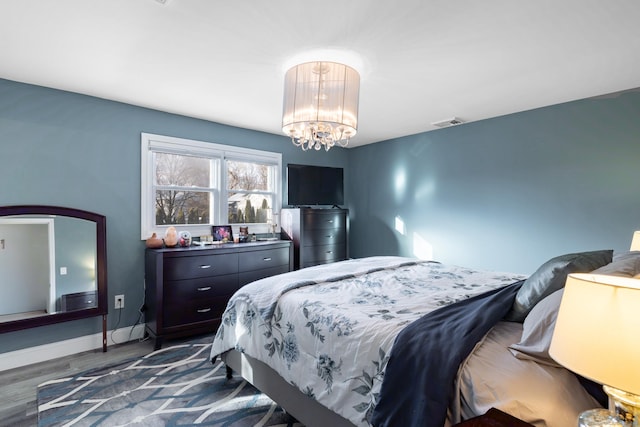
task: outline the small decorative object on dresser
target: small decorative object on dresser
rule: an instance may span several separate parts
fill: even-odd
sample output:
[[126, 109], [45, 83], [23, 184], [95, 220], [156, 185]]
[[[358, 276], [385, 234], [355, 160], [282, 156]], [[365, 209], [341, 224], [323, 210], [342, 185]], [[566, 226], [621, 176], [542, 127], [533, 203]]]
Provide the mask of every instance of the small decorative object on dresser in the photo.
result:
[[249, 239], [248, 226], [240, 226], [239, 229], [239, 233], [238, 242], [241, 243], [245, 243], [249, 241]]
[[175, 247], [178, 243], [178, 234], [176, 228], [172, 226], [171, 226], [166, 229], [164, 240], [164, 244], [168, 247]]
[[219, 226], [212, 226], [212, 233], [214, 241], [229, 242], [233, 242], [233, 236], [232, 229], [230, 225], [221, 225]]
[[192, 237], [190, 232], [185, 230], [179, 232], [179, 245], [182, 247], [187, 247], [191, 246]]
[[149, 237], [146, 241], [146, 247], [149, 248], [160, 248], [162, 247], [164, 243], [162, 239], [158, 238], [156, 233], [154, 232], [151, 237]]

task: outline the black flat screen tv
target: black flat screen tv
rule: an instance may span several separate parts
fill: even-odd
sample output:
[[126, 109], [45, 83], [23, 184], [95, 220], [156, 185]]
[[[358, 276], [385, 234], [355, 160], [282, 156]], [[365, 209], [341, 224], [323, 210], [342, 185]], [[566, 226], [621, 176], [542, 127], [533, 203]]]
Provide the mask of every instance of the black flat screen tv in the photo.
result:
[[343, 168], [328, 167], [294, 164], [287, 164], [287, 171], [288, 205], [293, 206], [324, 205], [344, 205], [343, 177]]

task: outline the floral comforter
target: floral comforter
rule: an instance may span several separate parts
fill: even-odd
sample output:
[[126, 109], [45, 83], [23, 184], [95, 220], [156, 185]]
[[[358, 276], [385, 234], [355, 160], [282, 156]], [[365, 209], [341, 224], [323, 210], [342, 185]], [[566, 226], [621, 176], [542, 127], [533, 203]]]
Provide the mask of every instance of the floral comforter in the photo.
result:
[[212, 359], [231, 349], [236, 349], [267, 364], [302, 392], [358, 426], [367, 426], [378, 396], [389, 354], [399, 331], [413, 321], [439, 308], [512, 283], [525, 277], [507, 273], [488, 272], [401, 257], [371, 257], [312, 267], [257, 281], [243, 287], [230, 300], [213, 343], [211, 354]]

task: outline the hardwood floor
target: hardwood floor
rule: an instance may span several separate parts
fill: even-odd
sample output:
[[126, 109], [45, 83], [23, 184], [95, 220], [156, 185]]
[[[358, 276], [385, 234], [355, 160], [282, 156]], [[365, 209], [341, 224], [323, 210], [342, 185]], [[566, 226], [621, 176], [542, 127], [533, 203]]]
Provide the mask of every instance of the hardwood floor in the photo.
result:
[[0, 426], [37, 426], [37, 386], [46, 381], [71, 375], [98, 367], [117, 363], [131, 358], [143, 356], [153, 351], [154, 343], [152, 339], [142, 341], [133, 341], [128, 343], [110, 346], [107, 352], [103, 354], [102, 349], [98, 349], [10, 370], [0, 372]]

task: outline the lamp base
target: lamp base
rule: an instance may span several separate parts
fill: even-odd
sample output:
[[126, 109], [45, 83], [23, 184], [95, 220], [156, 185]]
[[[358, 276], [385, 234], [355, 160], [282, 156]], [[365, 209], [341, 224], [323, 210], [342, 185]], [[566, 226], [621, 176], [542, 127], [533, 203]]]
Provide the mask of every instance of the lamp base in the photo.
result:
[[603, 389], [609, 397], [609, 408], [619, 420], [623, 422], [623, 427], [640, 427], [640, 396], [629, 393], [604, 385]]
[[613, 413], [609, 409], [599, 408], [585, 411], [580, 414], [578, 421], [578, 427], [624, 427], [623, 422], [617, 419]]

